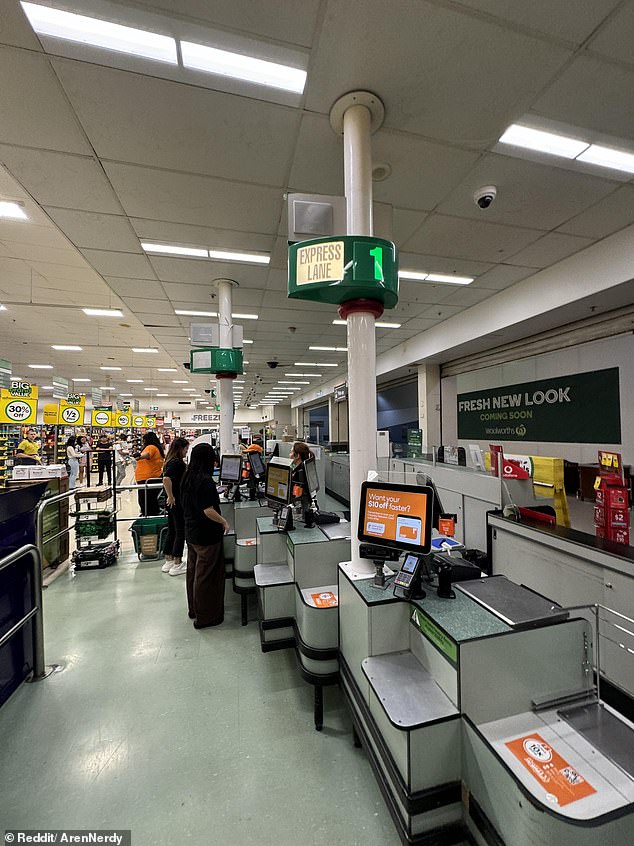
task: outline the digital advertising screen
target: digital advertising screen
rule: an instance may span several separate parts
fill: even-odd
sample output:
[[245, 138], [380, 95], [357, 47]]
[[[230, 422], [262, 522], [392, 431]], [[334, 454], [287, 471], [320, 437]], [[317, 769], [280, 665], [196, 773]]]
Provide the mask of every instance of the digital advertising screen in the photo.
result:
[[433, 492], [431, 488], [415, 486], [364, 482], [362, 486], [360, 509], [358, 538], [364, 542], [424, 554], [430, 551], [431, 543]]
[[238, 483], [241, 479], [241, 466], [242, 460], [240, 455], [224, 455], [221, 457], [220, 472], [220, 481], [225, 482]]

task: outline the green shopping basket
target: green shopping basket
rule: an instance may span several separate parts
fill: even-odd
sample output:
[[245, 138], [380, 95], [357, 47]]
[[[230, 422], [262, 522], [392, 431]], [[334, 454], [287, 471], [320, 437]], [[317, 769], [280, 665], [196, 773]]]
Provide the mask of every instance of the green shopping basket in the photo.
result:
[[151, 560], [157, 560], [163, 557], [168, 529], [168, 522], [167, 517], [152, 517], [134, 521], [129, 530], [132, 535], [135, 550], [140, 561]]

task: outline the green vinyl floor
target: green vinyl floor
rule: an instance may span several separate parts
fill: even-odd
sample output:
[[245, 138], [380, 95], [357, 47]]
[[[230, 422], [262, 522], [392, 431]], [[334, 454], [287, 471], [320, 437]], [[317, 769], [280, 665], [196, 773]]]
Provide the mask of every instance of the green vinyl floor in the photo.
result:
[[62, 574], [44, 593], [46, 660], [64, 668], [44, 682], [22, 686], [0, 710], [0, 828], [108, 828], [131, 829], [134, 846], [164, 846], [187, 843], [203, 846], [241, 846], [249, 844], [362, 846], [397, 846], [399, 840], [363, 750], [353, 748], [350, 719], [338, 688], [325, 688], [324, 730], [318, 734], [313, 726], [313, 688], [302, 681], [291, 650], [262, 654], [256, 621], [240, 627], [240, 604], [227, 581], [225, 624], [217, 628], [196, 632], [186, 615], [184, 576], [173, 577], [160, 573], [160, 563], [140, 562], [128, 551], [112, 569]]

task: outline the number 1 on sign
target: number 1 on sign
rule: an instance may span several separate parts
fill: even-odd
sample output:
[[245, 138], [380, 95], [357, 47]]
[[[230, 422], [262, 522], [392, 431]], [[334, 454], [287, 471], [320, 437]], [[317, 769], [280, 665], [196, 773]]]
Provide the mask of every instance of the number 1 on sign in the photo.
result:
[[374, 257], [374, 279], [377, 281], [384, 281], [382, 266], [382, 258], [383, 248], [378, 246], [369, 251], [370, 256]]

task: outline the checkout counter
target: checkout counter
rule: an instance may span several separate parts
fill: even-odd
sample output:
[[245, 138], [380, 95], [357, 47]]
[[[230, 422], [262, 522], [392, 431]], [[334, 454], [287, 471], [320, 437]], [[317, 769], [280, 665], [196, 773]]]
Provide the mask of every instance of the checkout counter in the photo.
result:
[[500, 575], [452, 584], [454, 598], [439, 598], [434, 587], [422, 583], [427, 595], [417, 599], [398, 589], [377, 590], [363, 569], [347, 561], [338, 568], [338, 582], [341, 684], [352, 713], [355, 741], [364, 746], [402, 842], [416, 844], [472, 842], [494, 846], [594, 846], [601, 841], [612, 846], [630, 846], [634, 829], [634, 727], [598, 699], [592, 668], [597, 665], [594, 627], [574, 610], [555, 607], [553, 602]]

